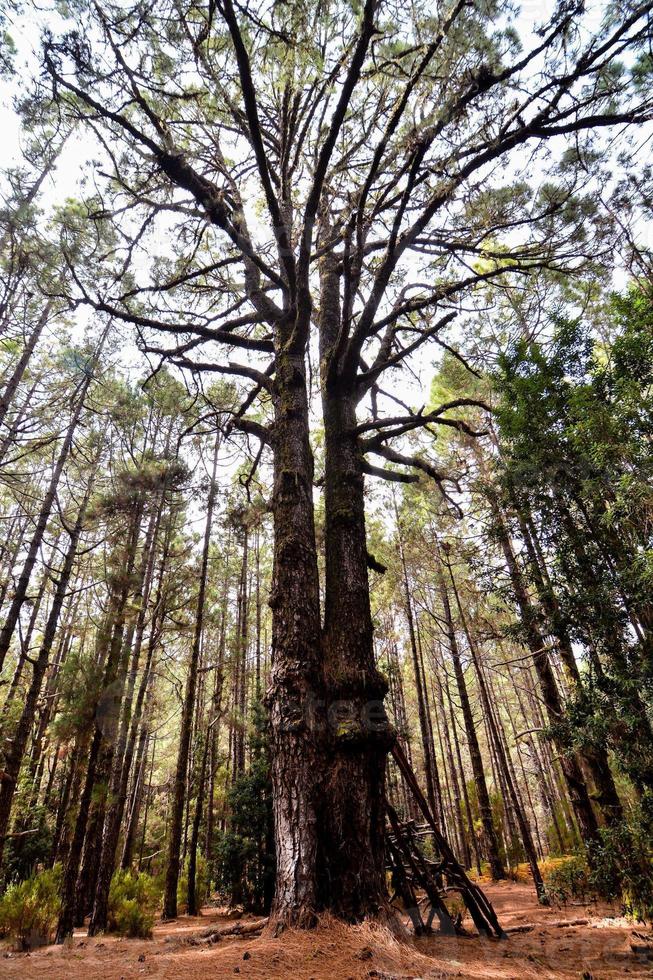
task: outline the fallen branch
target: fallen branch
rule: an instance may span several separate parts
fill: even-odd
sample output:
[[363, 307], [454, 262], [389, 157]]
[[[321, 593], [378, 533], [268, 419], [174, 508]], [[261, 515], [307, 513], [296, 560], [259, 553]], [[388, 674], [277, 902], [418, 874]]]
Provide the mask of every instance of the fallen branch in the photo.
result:
[[[580, 918], [569, 920], [561, 920], [553, 922], [546, 922], [539, 925], [543, 928], [566, 928], [589, 924], [589, 918]], [[515, 934], [531, 932], [539, 926], [535, 923], [525, 923], [509, 927], [504, 930], [508, 934]]]
[[[210, 938], [216, 941], [224, 937], [229, 936], [249, 935], [262, 930], [268, 924], [268, 918], [266, 917], [252, 922], [243, 923], [239, 921], [232, 925], [218, 929], [209, 928], [203, 931], [200, 935], [204, 938]], [[213, 938], [217, 936], [217, 939]]]
[[641, 945], [631, 944], [631, 949], [632, 953], [640, 957], [643, 957], [648, 960], [653, 960], [653, 946], [647, 945]]
[[508, 935], [513, 934], [526, 933], [534, 930], [536, 927], [535, 923], [525, 923], [519, 925], [508, 927], [504, 930]]
[[220, 928], [207, 928], [197, 933], [188, 936], [180, 937], [174, 935], [166, 937], [166, 942], [178, 942], [183, 945], [195, 946], [207, 943], [219, 943], [223, 938], [230, 937], [237, 938], [243, 936], [250, 936], [259, 932], [268, 924], [268, 917], [249, 922], [243, 923], [239, 921], [232, 925]]

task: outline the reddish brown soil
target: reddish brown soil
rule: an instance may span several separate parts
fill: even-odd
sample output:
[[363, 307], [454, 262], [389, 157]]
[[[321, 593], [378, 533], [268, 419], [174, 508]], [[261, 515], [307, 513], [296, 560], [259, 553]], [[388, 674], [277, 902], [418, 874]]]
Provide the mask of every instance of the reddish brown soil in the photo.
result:
[[[23, 954], [0, 952], [0, 976], [10, 978], [60, 980], [128, 980], [132, 978], [181, 978], [185, 980], [213, 980], [240, 975], [244, 980], [373, 980], [399, 980], [455, 977], [500, 980], [566, 980], [653, 977], [653, 963], [632, 953], [630, 943], [643, 944], [633, 933], [633, 926], [611, 909], [578, 906], [547, 910], [536, 905], [531, 888], [524, 884], [504, 883], [485, 886], [505, 928], [534, 922], [533, 931], [512, 934], [507, 941], [433, 937], [402, 943], [393, 938], [386, 929], [365, 925], [353, 928], [327, 921], [313, 931], [301, 933], [289, 931], [276, 938], [224, 938], [217, 944], [203, 942], [197, 947], [182, 941], [210, 925], [225, 926], [229, 919], [218, 911], [207, 908], [201, 918], [182, 917], [176, 922], [157, 925], [152, 941], [128, 940], [107, 936], [89, 939], [79, 930], [68, 947], [48, 947]], [[562, 928], [554, 923], [588, 917], [588, 924]]]

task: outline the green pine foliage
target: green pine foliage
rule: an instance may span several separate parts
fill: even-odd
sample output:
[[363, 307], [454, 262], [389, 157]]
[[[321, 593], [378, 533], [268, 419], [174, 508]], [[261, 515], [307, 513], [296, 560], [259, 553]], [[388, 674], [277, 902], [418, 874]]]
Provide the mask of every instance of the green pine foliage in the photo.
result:
[[653, 747], [647, 714], [653, 702], [653, 653], [648, 635], [652, 610], [650, 601], [653, 561], [650, 518], [653, 511], [653, 457], [649, 450], [653, 426], [653, 303], [647, 293], [634, 287], [627, 295], [614, 297], [609, 307], [609, 332], [615, 339], [598, 345], [582, 319], [555, 318], [551, 337], [543, 342], [520, 340], [502, 357], [496, 383], [501, 399], [497, 413], [502, 450], [501, 477], [506, 498], [536, 515], [543, 540], [554, 557], [552, 580], [562, 623], [575, 643], [591, 651], [582, 692], [574, 699], [556, 734], [571, 746], [608, 744], [631, 781], [644, 793], [653, 792]]
[[241, 905], [248, 911], [261, 912], [268, 911], [271, 903], [275, 867], [272, 831], [272, 808], [269, 753], [265, 709], [258, 703], [254, 706], [252, 743], [253, 753], [251, 767], [235, 780], [227, 795], [227, 805], [230, 818], [228, 827], [219, 837], [216, 849], [216, 875], [219, 887], [228, 893], [232, 905]]
[[[196, 863], [195, 886], [195, 894], [196, 906], [199, 910], [204, 903], [210, 887], [208, 862], [202, 853], [198, 853]], [[188, 887], [189, 857], [186, 857], [179, 878], [177, 890], [177, 897], [178, 909], [183, 912], [186, 911], [188, 902]]]
[[43, 870], [22, 881], [9, 886], [0, 900], [0, 934], [10, 940], [20, 948], [26, 950], [34, 946], [51, 943], [60, 907], [59, 891], [61, 879], [61, 867], [57, 864], [54, 869]]
[[128, 870], [117, 870], [112, 877], [109, 896], [109, 930], [129, 938], [151, 938], [152, 931], [161, 897], [161, 889], [159, 883], [149, 875]]

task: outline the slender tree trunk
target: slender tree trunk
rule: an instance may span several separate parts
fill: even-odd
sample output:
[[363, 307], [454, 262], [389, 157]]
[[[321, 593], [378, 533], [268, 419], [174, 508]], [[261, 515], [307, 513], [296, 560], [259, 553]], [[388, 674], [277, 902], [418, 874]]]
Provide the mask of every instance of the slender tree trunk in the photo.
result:
[[526, 857], [530, 867], [538, 899], [543, 904], [548, 904], [544, 883], [537, 862], [537, 855], [530, 830], [518, 792], [511, 765], [507, 755], [494, 713], [478, 651], [464, 612], [451, 566], [447, 558], [447, 566], [452, 590], [475, 669], [485, 715], [496, 754], [499, 770], [502, 771], [504, 781], [518, 826]]
[[3, 779], [0, 783], [0, 862], [2, 855], [16, 785], [36, 710], [37, 704], [55, 637], [61, 611], [67, 592], [93, 484], [91, 476], [70, 537], [68, 548], [58, 579], [38, 656], [34, 663], [30, 686], [26, 696], [22, 712], [5, 756]]
[[[533, 540], [531, 526], [520, 509], [518, 512], [521, 533], [529, 556], [530, 568], [537, 594], [547, 618], [549, 627], [556, 640], [561, 659], [565, 667], [568, 683], [576, 695], [583, 695], [583, 685], [572, 647], [571, 640], [561, 614], [558, 602], [540, 562], [540, 556]], [[596, 801], [607, 824], [617, 826], [623, 819], [623, 809], [609, 764], [607, 749], [603, 745], [584, 746], [581, 755], [582, 761], [590, 775], [596, 789]]]
[[436, 670], [434, 670], [435, 684], [442, 723], [440, 727], [444, 732], [444, 742], [449, 772], [449, 781], [453, 789], [452, 816], [457, 830], [461, 856], [466, 869], [471, 868], [472, 862], [468, 839], [465, 833], [463, 809], [464, 805], [459, 780], [452, 749], [452, 733], [456, 737], [446, 722], [446, 711], [441, 680]]
[[0, 441], [0, 468], [5, 464], [5, 458], [11, 446], [16, 444], [19, 431], [35, 392], [42, 380], [42, 376], [39, 373], [25, 395], [19, 406], [14, 413], [5, 436]]
[[[98, 720], [102, 728], [103, 739], [95, 779], [94, 800], [87, 825], [82, 864], [77, 884], [76, 925], [83, 925], [85, 914], [93, 912], [94, 901], [99, 892], [101, 902], [105, 891], [107, 895], [112, 870], [109, 850], [105, 851], [104, 863], [102, 857], [104, 833], [107, 820], [111, 823], [111, 810], [113, 799], [112, 777], [119, 736], [121, 709], [136, 626], [134, 622], [128, 624], [127, 600], [131, 593], [134, 601], [142, 592], [142, 585], [149, 556], [144, 557], [137, 575], [134, 570], [144, 508], [144, 495], [140, 494], [135, 508], [127, 561], [125, 581], [122, 588], [120, 612], [112, 643], [120, 652], [118, 663], [111, 685], [103, 692]], [[90, 930], [96, 928], [91, 914]], [[99, 880], [100, 871], [104, 879]]]
[[471, 838], [475, 856], [477, 871], [481, 875], [481, 853], [478, 839], [476, 835], [464, 768], [459, 738], [457, 736], [457, 725], [453, 707], [453, 703], [449, 687], [448, 680], [445, 675], [445, 686], [451, 722], [451, 729], [456, 750], [456, 758], [460, 776], [460, 780], [469, 834]]
[[257, 527], [255, 543], [255, 594], [256, 628], [255, 669], [255, 697], [258, 702], [261, 697], [261, 645], [262, 611], [261, 594], [260, 547], [259, 531]]
[[[140, 874], [143, 868], [143, 855], [146, 837], [149, 811], [152, 798], [152, 785], [156, 747], [156, 736], [153, 737], [152, 754], [145, 803], [145, 807], [141, 837], [141, 841], [139, 853], [138, 869]], [[144, 760], [147, 761], [147, 756]]]
[[29, 780], [32, 785], [32, 794], [29, 808], [35, 807], [38, 798], [39, 778], [38, 773], [43, 761], [46, 749], [44, 743], [51, 719], [56, 715], [58, 696], [57, 684], [60, 670], [65, 661], [73, 641], [74, 625], [82, 594], [80, 589], [73, 600], [69, 605], [65, 624], [59, 631], [61, 635], [53, 662], [48, 672], [42, 699], [44, 703], [39, 716], [31, 748], [29, 767]]
[[[41, 605], [49, 584], [50, 577], [44, 567], [37, 589], [36, 596], [32, 603], [31, 615], [26, 632], [23, 636], [19, 626], [20, 648], [18, 652], [18, 657], [7, 696], [2, 708], [2, 722], [4, 726], [12, 704], [17, 695], [25, 666], [31, 660], [30, 653], [31, 640], [40, 611]], [[47, 557], [43, 563], [47, 566]]]
[[395, 501], [396, 536], [398, 541], [404, 591], [404, 602], [408, 627], [414, 674], [424, 762], [424, 770], [428, 800], [430, 808], [436, 820], [440, 820], [440, 803], [436, 789], [436, 783], [434, 759], [434, 748], [430, 734], [428, 723], [428, 715], [413, 612], [407, 568], [397, 506]]
[[[513, 590], [524, 628], [527, 646], [531, 653], [549, 723], [555, 726], [563, 716], [563, 708], [558, 687], [552, 670], [547, 650], [547, 644], [537, 625], [535, 611], [531, 606], [525, 584], [517, 563], [508, 535], [500, 515], [497, 515], [497, 530], [508, 568]], [[558, 743], [561, 764], [576, 817], [585, 843], [590, 845], [598, 840], [598, 825], [578, 758], [563, 745]]]
[[86, 395], [92, 379], [92, 371], [89, 370], [77, 391], [75, 405], [41, 505], [24, 564], [16, 585], [11, 605], [4, 624], [0, 632], [0, 671], [4, 663], [20, 613], [26, 597], [31, 576], [53, 507], [61, 474], [68, 458], [84, 404]]
[[56, 815], [55, 828], [49, 862], [51, 868], [60, 857], [65, 818], [69, 812], [69, 806], [74, 790], [78, 790], [81, 777], [80, 752], [80, 744], [76, 742], [69, 759], [67, 774], [63, 784]]
[[144, 793], [147, 763], [148, 735], [148, 729], [146, 724], [141, 724], [135, 758], [133, 786], [132, 784], [130, 803], [127, 809], [127, 825], [125, 831], [121, 861], [120, 865], [122, 870], [127, 870], [132, 866], [133, 854], [140, 815], [140, 810]]
[[234, 758], [233, 779], [245, 770], [245, 736], [246, 714], [247, 659], [248, 637], [248, 575], [249, 541], [248, 527], [243, 525], [243, 543], [242, 558], [238, 596], [238, 618], [236, 658], [237, 664], [236, 681], [234, 691], [235, 725], [234, 732]]
[[210, 744], [210, 727], [208, 727], [205, 736], [198, 781], [197, 795], [190, 842], [189, 853], [188, 882], [187, 907], [188, 915], [195, 916], [199, 914], [199, 908], [197, 900], [196, 887], [197, 856], [201, 821], [204, 804], [204, 797], [206, 778], [206, 773]]
[[213, 698], [213, 714], [216, 720], [210, 732], [210, 749], [205, 851], [208, 864], [212, 866], [215, 813], [215, 778], [217, 763], [219, 740], [219, 731], [223, 710], [224, 665], [225, 661], [228, 600], [229, 578], [229, 549], [227, 544], [227, 560], [224, 575], [217, 658]]
[[[102, 774], [100, 767], [105, 746], [105, 736], [112, 733], [103, 729], [104, 720], [96, 710], [96, 723], [92, 735], [85, 781], [63, 877], [61, 894], [62, 898], [56, 937], [56, 942], [61, 944], [72, 931], [75, 919], [78, 876], [85, 838], [89, 840], [87, 828], [96, 781]], [[118, 674], [123, 644], [123, 633], [126, 605], [137, 547], [142, 508], [138, 507], [133, 517], [125, 563], [125, 570], [120, 583], [115, 585], [111, 592], [110, 605], [98, 641], [98, 668], [104, 662], [102, 692], [109, 699]]]
[[207, 503], [207, 514], [203, 546], [193, 640], [189, 663], [182, 713], [180, 736], [173, 792], [173, 799], [167, 853], [167, 865], [164, 896], [163, 915], [165, 919], [177, 918], [177, 890], [180, 867], [180, 850], [182, 841], [184, 808], [191, 736], [192, 731], [198, 668], [202, 641], [211, 532], [217, 489], [216, 478], [220, 436], [216, 436], [213, 459], [211, 483]]
[[36, 324], [23, 348], [18, 361], [0, 397], [0, 427], [3, 423], [16, 392], [42, 333], [48, 321], [51, 312], [52, 302], [48, 300]]
[[[140, 605], [134, 632], [134, 641], [129, 676], [123, 706], [117, 745], [113, 756], [109, 792], [109, 802], [104, 822], [92, 912], [89, 928], [89, 935], [94, 935], [107, 928], [109, 891], [116, 860], [116, 851], [126, 797], [134, 745], [140, 714], [149, 677], [154, 645], [151, 641], [148, 647], [146, 664], [137, 698], [136, 709], [132, 717], [133, 696], [139, 664], [156, 555], [156, 544], [165, 498], [165, 484], [156, 507], [151, 516], [143, 551], [143, 569], [140, 577], [141, 583], [136, 600]], [[153, 620], [152, 626], [153, 630], [157, 627]]]
[[461, 706], [478, 800], [480, 816], [483, 830], [492, 880], [500, 880], [506, 877], [499, 850], [499, 846], [493, 822], [492, 812], [483, 763], [460, 656], [449, 598], [442, 570], [441, 564], [439, 559], [436, 573], [444, 614], [446, 633], [453, 664], [455, 677]]

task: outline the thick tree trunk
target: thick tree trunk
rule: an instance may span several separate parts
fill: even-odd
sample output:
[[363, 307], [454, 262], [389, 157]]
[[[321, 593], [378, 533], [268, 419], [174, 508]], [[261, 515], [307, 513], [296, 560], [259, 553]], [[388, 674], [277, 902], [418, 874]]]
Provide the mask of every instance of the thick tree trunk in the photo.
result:
[[278, 924], [311, 925], [319, 904], [317, 877], [319, 791], [324, 767], [323, 742], [324, 724], [319, 591], [313, 505], [313, 460], [309, 441], [308, 408], [303, 347], [280, 344], [275, 379], [274, 480], [272, 504], [274, 525], [274, 565], [270, 605], [272, 609], [272, 660], [268, 702], [270, 710], [273, 798], [277, 876], [271, 919]]
[[375, 665], [369, 593], [368, 560], [365, 520], [363, 458], [355, 431], [357, 394], [353, 380], [343, 376], [339, 362], [341, 311], [338, 268], [334, 254], [327, 255], [320, 264], [321, 287], [319, 328], [322, 411], [325, 434], [325, 607], [323, 635], [328, 751], [331, 758], [324, 790], [324, 825], [322, 853], [324, 904], [335, 914], [354, 921], [377, 913], [386, 903], [384, 834], [386, 756], [396, 737], [385, 712], [384, 699], [389, 685]]
[[323, 853], [329, 886], [328, 909], [349, 920], [357, 920], [378, 913], [385, 903], [385, 859], [384, 844], [386, 755], [395, 738], [383, 705], [388, 683], [376, 668], [373, 647], [373, 632], [369, 598], [362, 462], [354, 431], [356, 423], [354, 400], [327, 385], [323, 391], [326, 459], [325, 482], [325, 540], [326, 558], [325, 587], [324, 648], [330, 751], [333, 755], [325, 790], [326, 830]]

